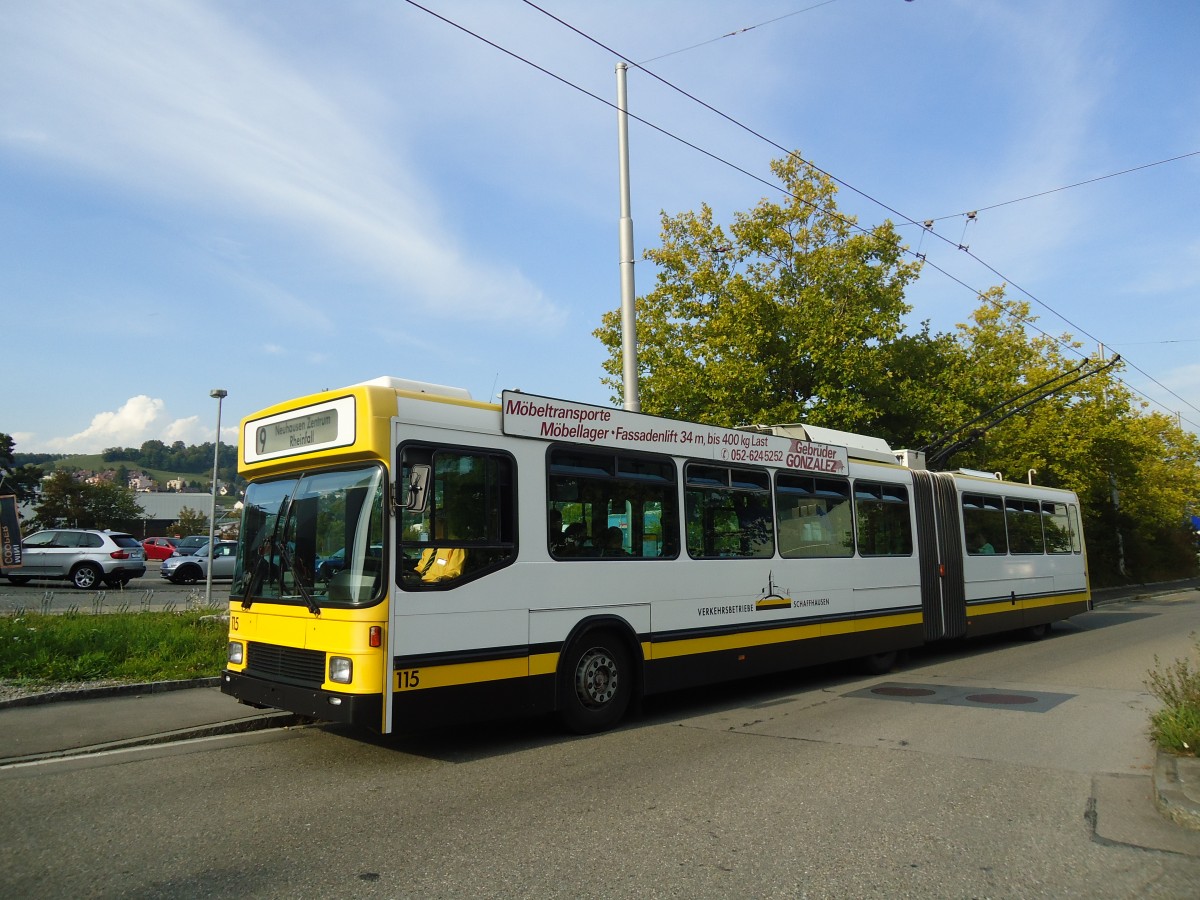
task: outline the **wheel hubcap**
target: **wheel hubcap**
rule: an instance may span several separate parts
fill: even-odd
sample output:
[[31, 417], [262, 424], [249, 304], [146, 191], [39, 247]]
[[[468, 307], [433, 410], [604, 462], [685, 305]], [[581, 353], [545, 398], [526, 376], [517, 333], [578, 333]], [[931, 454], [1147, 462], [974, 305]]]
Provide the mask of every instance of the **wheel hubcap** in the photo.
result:
[[616, 663], [608, 653], [600, 648], [593, 648], [582, 656], [576, 670], [576, 688], [578, 696], [586, 707], [597, 708], [611, 701], [618, 691], [619, 681]]

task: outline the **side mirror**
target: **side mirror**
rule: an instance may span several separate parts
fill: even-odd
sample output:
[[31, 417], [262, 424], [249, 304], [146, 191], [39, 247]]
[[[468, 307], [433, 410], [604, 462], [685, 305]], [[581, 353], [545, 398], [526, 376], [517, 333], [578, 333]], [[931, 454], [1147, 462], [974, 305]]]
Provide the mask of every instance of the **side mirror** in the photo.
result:
[[411, 467], [407, 491], [407, 496], [403, 506], [405, 510], [413, 512], [420, 512], [425, 510], [427, 502], [427, 490], [431, 467], [427, 465], [415, 465]]

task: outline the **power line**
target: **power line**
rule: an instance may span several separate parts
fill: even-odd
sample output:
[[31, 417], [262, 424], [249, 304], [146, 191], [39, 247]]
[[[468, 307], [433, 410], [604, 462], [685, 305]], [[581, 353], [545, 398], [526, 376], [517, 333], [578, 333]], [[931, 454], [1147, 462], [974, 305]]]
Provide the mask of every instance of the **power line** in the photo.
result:
[[1153, 341], [1131, 342], [1123, 342], [1121, 346], [1135, 346], [1156, 345], [1180, 343], [1185, 343], [1200, 342], [1200, 338], [1195, 339], [1178, 339]]
[[[540, 7], [531, 0], [523, 0], [524, 3], [588, 41], [634, 66], [667, 87], [689, 99], [737, 127], [790, 157], [795, 158], [853, 192], [890, 213], [912, 224], [918, 224], [916, 220], [818, 166], [775, 141], [633, 61], [623, 54]], [[922, 224], [923, 228], [940, 240], [962, 251], [1000, 279], [1048, 311], [1075, 330], [1098, 344], [1105, 343], [1074, 322], [1063, 314], [971, 252], [965, 244], [953, 242]], [[1127, 364], [1188, 407], [1200, 413], [1199, 408], [1183, 398], [1131, 362], [1126, 360]], [[969, 286], [919, 255], [913, 254], [930, 266], [965, 287]], [[739, 171], [744, 170], [706, 151], [700, 150], [711, 158], [716, 159]], [[1050, 335], [1027, 320], [1020, 320], [1046, 336]], [[650, 126], [690, 146], [687, 142], [656, 127]], [[978, 289], [972, 289], [977, 296], [985, 296]], [[1057, 338], [1051, 338], [1064, 346], [1069, 346]], [[750, 175], [754, 179], [765, 183], [763, 179]], [[844, 222], [850, 222], [845, 217], [837, 216]], [[781, 189], [776, 185], [771, 185], [776, 190]], [[1074, 347], [1069, 349], [1077, 353]]]
[[[528, 5], [594, 44], [641, 70], [663, 84], [787, 155], [796, 159], [840, 185], [912, 224], [920, 223], [841, 179], [657, 75], [528, 0], [522, 0]], [[836, 211], [824, 209], [815, 203], [790, 193], [779, 186], [639, 116], [625, 111], [628, 117], [708, 158], [831, 217], [866, 235], [870, 234], [869, 230]], [[404, 0], [410, 5], [602, 104], [617, 110], [616, 104], [586, 89], [448, 18], [412, 0]], [[931, 231], [934, 236], [966, 253], [998, 277], [1075, 329], [1097, 343], [1104, 343], [970, 252], [967, 248]], [[925, 255], [905, 251], [950, 280], [969, 290], [981, 299], [987, 299], [986, 294], [929, 260]], [[1072, 353], [1083, 356], [1078, 349], [1034, 324], [1031, 320], [1013, 315], [1017, 321], [1057, 343]], [[1200, 410], [1124, 358], [1125, 363], [1193, 410]], [[1155, 404], [1166, 410], [1166, 405], [1147, 396]], [[1146, 396], [1127, 384], [1127, 388], [1139, 395]], [[1000, 309], [999, 301], [990, 301]]]
[[823, 0], [823, 2], [752, 25], [737, 29], [731, 32], [645, 60], [644, 62], [654, 62], [675, 55], [690, 51], [722, 40], [740, 35], [764, 26], [772, 24], [802, 13], [807, 12], [832, 3], [837, 0]]
[[[1077, 182], [967, 211], [923, 220], [924, 225], [927, 229], [930, 223], [966, 216], [973, 218], [979, 213], [990, 210], [1109, 179], [1195, 156], [1200, 155], [1200, 149], [1169, 158], [1124, 169], [1120, 171], [1087, 179]], [[825, 0], [820, 3], [727, 33], [723, 35], [644, 60], [642, 64], [634, 64], [640, 68], [645, 64], [686, 52], [778, 22], [796, 15], [828, 5], [837, 0]]]
[[1109, 179], [1154, 167], [1200, 155], [1200, 150], [1197, 150], [1154, 162], [1143, 164], [1105, 175], [1095, 177], [1071, 184], [1036, 193], [963, 212], [924, 220], [925, 227], [929, 228], [929, 223], [955, 218], [963, 215], [974, 217], [977, 213], [990, 210], [1063, 191]]

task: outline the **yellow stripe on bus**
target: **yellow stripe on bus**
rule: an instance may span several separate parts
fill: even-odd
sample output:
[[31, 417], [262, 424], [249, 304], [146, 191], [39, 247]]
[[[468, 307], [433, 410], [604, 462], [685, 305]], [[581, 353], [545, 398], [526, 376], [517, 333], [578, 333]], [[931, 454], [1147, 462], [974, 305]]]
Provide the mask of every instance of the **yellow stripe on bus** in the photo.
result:
[[1078, 592], [1070, 594], [1060, 595], [1050, 597], [1034, 598], [1023, 601], [1025, 608], [1042, 608], [1046, 607], [1079, 603], [1086, 604], [1089, 595], [1085, 592]]
[[968, 617], [1017, 611], [1017, 610], [1041, 608], [1073, 604], [1086, 604], [1088, 596], [1084, 591], [1069, 594], [1035, 598], [1025, 598], [1017, 597], [1015, 603], [1011, 598], [988, 603], [969, 606], [967, 611]]
[[530, 674], [529, 656], [497, 660], [463, 663], [394, 670], [394, 688], [399, 692], [417, 689], [438, 688], [525, 677]]
[[701, 637], [653, 644], [647, 659], [664, 659], [749, 646], [762, 646], [811, 639], [830, 635], [862, 632], [920, 624], [922, 620], [921, 612], [913, 612], [887, 615], [857, 620], [851, 619], [834, 622], [818, 623], [771, 629], [746, 631], [708, 637]]
[[[828, 636], [916, 625], [922, 622], [921, 612], [909, 612], [866, 619], [794, 626], [776, 629], [744, 631], [723, 635], [653, 643], [642, 641], [641, 648], [645, 660], [660, 660], [742, 647], [768, 645]], [[457, 686], [531, 676], [553, 675], [557, 671], [561, 653], [551, 652], [510, 659], [438, 665], [396, 670], [394, 674], [396, 691]]]

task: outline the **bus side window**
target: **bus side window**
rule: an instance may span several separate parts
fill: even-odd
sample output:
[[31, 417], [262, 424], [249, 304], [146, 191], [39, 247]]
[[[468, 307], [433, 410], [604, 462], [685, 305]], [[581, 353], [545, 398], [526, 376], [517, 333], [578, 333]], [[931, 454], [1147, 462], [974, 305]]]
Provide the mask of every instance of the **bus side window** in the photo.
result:
[[997, 496], [963, 493], [961, 500], [963, 531], [966, 543], [966, 550], [969, 555], [1007, 555], [1008, 543], [1005, 521], [1003, 499]]
[[685, 467], [685, 510], [687, 522], [687, 550], [692, 558], [768, 558], [774, 554], [774, 532], [769, 475], [764, 471], [691, 463]]
[[852, 505], [849, 501], [850, 490], [849, 481], [778, 472], [776, 479], [776, 508], [778, 539], [781, 555], [787, 558], [851, 557], [854, 551]]
[[414, 466], [432, 465], [427, 501], [422, 508], [402, 509], [399, 533], [400, 583], [406, 591], [453, 587], [463, 581], [507, 565], [515, 558], [516, 544], [514, 465], [509, 456], [494, 451], [419, 447], [404, 447], [400, 463], [401, 484], [408, 484]]
[[1040, 504], [1035, 500], [1027, 500], [1008, 497], [1005, 501], [1005, 515], [1011, 552], [1015, 554], [1041, 554], [1045, 552], [1045, 545], [1042, 529], [1042, 518]]
[[[551, 447], [548, 453], [548, 513], [549, 552], [553, 559], [629, 560], [674, 558], [679, 542], [672, 536], [678, 526], [675, 466], [667, 459], [646, 455], [584, 450], [573, 447]], [[555, 530], [561, 517], [561, 535], [556, 542]]]
[[910, 508], [907, 488], [901, 485], [864, 482], [855, 482], [855, 501], [858, 524], [858, 541], [859, 553], [863, 556], [910, 556], [913, 551], [913, 543]]
[[1054, 554], [1070, 554], [1073, 550], [1071, 528], [1067, 504], [1047, 501], [1043, 501], [1042, 505], [1043, 523], [1043, 529], [1045, 536], [1047, 551]]

